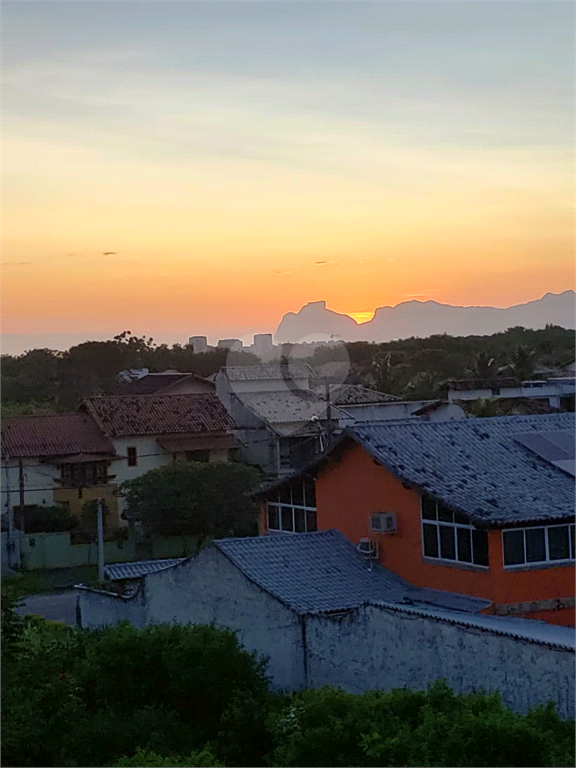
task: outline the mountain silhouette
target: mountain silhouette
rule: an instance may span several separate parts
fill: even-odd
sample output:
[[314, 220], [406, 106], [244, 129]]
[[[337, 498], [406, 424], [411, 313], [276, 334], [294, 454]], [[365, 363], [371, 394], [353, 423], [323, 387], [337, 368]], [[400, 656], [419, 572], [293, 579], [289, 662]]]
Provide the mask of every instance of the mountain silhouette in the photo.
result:
[[536, 329], [551, 324], [567, 328], [575, 328], [575, 293], [570, 289], [559, 294], [547, 293], [540, 299], [506, 308], [498, 308], [487, 306], [455, 306], [434, 301], [407, 301], [393, 307], [385, 306], [378, 308], [370, 321], [360, 324], [347, 315], [337, 313], [327, 308], [325, 301], [309, 302], [296, 313], [289, 312], [284, 315], [275, 334], [278, 343], [294, 343], [315, 337], [330, 337], [347, 341], [362, 341], [385, 342], [400, 338], [421, 337], [446, 333], [453, 336], [486, 335], [504, 331], [508, 328], [518, 326]]

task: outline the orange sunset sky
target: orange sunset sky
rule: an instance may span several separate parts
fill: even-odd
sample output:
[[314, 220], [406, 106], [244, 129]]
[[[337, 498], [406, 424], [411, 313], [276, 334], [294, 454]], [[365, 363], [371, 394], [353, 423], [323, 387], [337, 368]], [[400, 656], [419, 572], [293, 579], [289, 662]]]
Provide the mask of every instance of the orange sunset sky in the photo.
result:
[[127, 329], [164, 341], [184, 343], [194, 333], [216, 338], [275, 330], [283, 314], [320, 298], [332, 309], [366, 321], [376, 307], [418, 298], [450, 303], [507, 306], [573, 287], [573, 7], [571, 2], [350, 2], [318, 3], [298, 2], [55, 2], [4, 3], [3, 333], [6, 353], [52, 344], [57, 335], [63, 348], [84, 338], [105, 338]]

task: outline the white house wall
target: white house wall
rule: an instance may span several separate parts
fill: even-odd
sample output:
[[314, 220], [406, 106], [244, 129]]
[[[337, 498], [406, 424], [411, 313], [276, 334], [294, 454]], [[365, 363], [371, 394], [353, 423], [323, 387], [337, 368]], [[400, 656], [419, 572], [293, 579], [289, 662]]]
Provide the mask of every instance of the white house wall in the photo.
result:
[[332, 685], [357, 693], [371, 689], [387, 690], [395, 688], [423, 689], [441, 677], [458, 693], [466, 693], [476, 690], [499, 691], [505, 704], [515, 711], [522, 712], [551, 700], [562, 717], [574, 718], [574, 651], [560, 649], [445, 621], [373, 605], [367, 605], [335, 618], [325, 614], [306, 617], [307, 677], [309, 687]]
[[[53, 495], [54, 487], [61, 487], [53, 481], [61, 476], [57, 467], [49, 464], [40, 464], [39, 458], [23, 459], [25, 501], [26, 505], [50, 505], [54, 504]], [[19, 489], [19, 468], [17, 460], [8, 460], [8, 462], [2, 460], [2, 469], [0, 481], [1, 487], [1, 503], [3, 513], [7, 507], [8, 489], [12, 506], [18, 506], [20, 502]]]

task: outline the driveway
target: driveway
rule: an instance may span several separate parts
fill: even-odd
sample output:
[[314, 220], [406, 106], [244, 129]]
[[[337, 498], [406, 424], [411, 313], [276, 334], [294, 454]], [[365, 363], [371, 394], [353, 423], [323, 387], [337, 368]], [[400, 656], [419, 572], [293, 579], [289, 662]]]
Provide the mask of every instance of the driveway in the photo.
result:
[[46, 619], [59, 621], [76, 627], [76, 596], [74, 590], [67, 590], [62, 592], [36, 595], [31, 595], [24, 600], [21, 606], [16, 609], [17, 613], [22, 616], [29, 614], [36, 614]]

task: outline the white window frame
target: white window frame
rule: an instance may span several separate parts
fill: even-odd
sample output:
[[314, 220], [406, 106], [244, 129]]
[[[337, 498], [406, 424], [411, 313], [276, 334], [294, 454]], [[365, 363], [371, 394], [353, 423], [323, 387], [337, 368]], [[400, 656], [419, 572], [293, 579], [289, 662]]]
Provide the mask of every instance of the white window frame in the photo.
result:
[[[423, 557], [444, 564], [456, 564], [459, 566], [465, 566], [489, 571], [489, 565], [480, 564], [474, 562], [474, 543], [472, 532], [476, 530], [482, 530], [471, 524], [458, 523], [454, 522], [454, 512], [452, 512], [453, 518], [453, 522], [443, 521], [438, 519], [438, 502], [428, 496], [428, 500], [436, 505], [436, 519], [423, 518], [423, 506], [424, 496], [420, 496], [421, 528], [421, 549]], [[454, 559], [444, 558], [441, 555], [440, 526], [456, 529], [463, 529], [471, 531], [470, 537], [471, 557], [471, 561], [458, 559], [458, 537], [455, 529], [454, 532], [454, 540], [456, 557]], [[438, 557], [432, 555], [426, 554], [425, 550], [424, 535], [424, 524], [436, 526], [436, 533]]]
[[[520, 569], [533, 566], [546, 565], [561, 565], [574, 563], [575, 559], [575, 554], [570, 533], [571, 529], [575, 528], [575, 524], [568, 522], [549, 525], [544, 525], [540, 524], [518, 528], [504, 528], [501, 533], [502, 539], [502, 560], [504, 569], [509, 570]], [[559, 559], [551, 559], [549, 555], [549, 541], [548, 530], [560, 527], [568, 527], [568, 536], [569, 558]], [[505, 534], [508, 532], [517, 532], [519, 531], [523, 532], [524, 550], [524, 562], [511, 564], [506, 564], [505, 557]], [[526, 530], [544, 529], [545, 560], [533, 561], [528, 561], [526, 558], [527, 553], [526, 544]]]
[[[278, 493], [278, 499], [274, 501], [267, 499], [266, 506], [266, 524], [267, 530], [283, 533], [301, 533], [301, 531], [296, 531], [295, 518], [296, 510], [304, 512], [304, 526], [305, 530], [302, 532], [312, 532], [317, 530], [317, 507], [289, 503], [280, 501], [280, 493]], [[291, 530], [286, 530], [281, 527], [283, 514], [284, 510], [290, 510], [291, 514], [292, 526]], [[270, 506], [274, 506], [278, 511], [278, 528], [274, 528], [270, 526]], [[308, 512], [314, 513], [316, 521], [315, 527], [308, 531]], [[292, 487], [290, 484], [290, 494], [292, 500]]]

